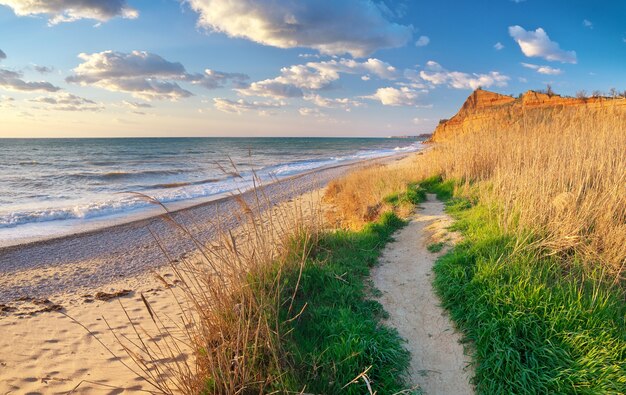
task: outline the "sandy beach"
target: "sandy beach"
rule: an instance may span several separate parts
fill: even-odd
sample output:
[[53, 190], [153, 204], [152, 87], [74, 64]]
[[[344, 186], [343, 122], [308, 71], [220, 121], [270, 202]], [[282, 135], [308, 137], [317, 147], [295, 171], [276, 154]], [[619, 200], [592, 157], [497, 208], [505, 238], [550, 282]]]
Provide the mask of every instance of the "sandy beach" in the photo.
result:
[[[114, 328], [120, 335], [133, 336], [133, 327], [126, 314], [126, 310], [134, 322], [149, 328], [153, 324], [141, 298], [143, 294], [159, 314], [167, 317], [172, 327], [180, 325], [181, 309], [176, 300], [177, 289], [172, 271], [166, 258], [150, 232], [154, 233], [174, 260], [194, 253], [194, 246], [187, 236], [163, 219], [156, 217], [81, 234], [0, 249], [0, 282], [2, 289], [0, 296], [0, 348], [5, 351], [0, 358], [0, 392], [10, 394], [91, 393], [116, 394], [155, 390], [151, 386], [122, 364], [133, 365], [107, 326]], [[174, 219], [186, 226], [198, 240], [208, 241], [216, 234], [217, 228], [232, 229], [236, 227], [241, 208], [234, 198], [225, 198], [174, 212]], [[263, 192], [274, 205], [298, 197], [319, 199], [320, 189], [333, 179], [356, 167], [374, 162], [366, 161], [313, 172], [263, 187]], [[388, 162], [401, 159], [403, 155], [377, 160]], [[244, 192], [243, 198], [252, 203], [253, 194]], [[114, 352], [115, 356], [96, 340], [95, 335]], [[91, 334], [77, 322], [89, 328]]]

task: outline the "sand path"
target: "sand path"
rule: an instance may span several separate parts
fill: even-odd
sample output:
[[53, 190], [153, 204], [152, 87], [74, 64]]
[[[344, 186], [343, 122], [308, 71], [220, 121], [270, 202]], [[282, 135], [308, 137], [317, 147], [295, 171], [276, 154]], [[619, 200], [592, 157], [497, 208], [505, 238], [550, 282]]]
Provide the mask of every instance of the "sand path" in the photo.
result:
[[430, 253], [426, 246], [433, 242], [447, 241], [452, 243], [459, 236], [447, 232], [446, 228], [452, 223], [450, 217], [445, 214], [443, 203], [435, 199], [434, 195], [429, 195], [428, 201], [424, 203], [406, 227], [399, 231], [395, 236], [395, 241], [388, 244], [383, 253], [379, 265], [372, 271], [372, 278], [376, 287], [384, 294], [379, 299], [390, 316], [388, 324], [398, 329], [401, 336], [408, 341], [407, 347], [412, 357], [409, 373], [411, 383], [419, 386], [425, 395], [457, 395], [474, 394], [470, 381], [472, 375], [469, 357], [465, 355], [463, 347], [460, 343], [461, 336], [455, 329], [447, 314], [442, 308], [431, 283], [434, 275], [432, 271], [433, 265], [439, 254]]

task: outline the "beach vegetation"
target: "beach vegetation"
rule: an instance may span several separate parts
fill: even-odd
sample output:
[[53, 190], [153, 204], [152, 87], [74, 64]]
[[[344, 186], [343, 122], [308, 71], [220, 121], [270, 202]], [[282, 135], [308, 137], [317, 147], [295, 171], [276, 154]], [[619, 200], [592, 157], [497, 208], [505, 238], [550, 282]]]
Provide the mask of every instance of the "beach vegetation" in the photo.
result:
[[[585, 110], [567, 108], [559, 110], [528, 111], [520, 123], [507, 126], [492, 124], [439, 143], [424, 154], [384, 169], [365, 169], [335, 182], [342, 185], [328, 191], [338, 193], [326, 200], [340, 202], [352, 193], [350, 179], [367, 180], [376, 173], [379, 177], [417, 182], [428, 193], [433, 193], [446, 202], [447, 210], [456, 220], [451, 229], [461, 232], [464, 240], [436, 262], [434, 284], [443, 304], [465, 337], [468, 352], [472, 355], [476, 374], [473, 381], [479, 394], [540, 393], [622, 394], [626, 388], [626, 289], [624, 281], [626, 257], [626, 161], [623, 151], [626, 146], [626, 114], [613, 109]], [[348, 222], [364, 221], [355, 210], [345, 213]], [[372, 205], [378, 194], [372, 193], [360, 198]], [[363, 191], [377, 191], [364, 184]]]

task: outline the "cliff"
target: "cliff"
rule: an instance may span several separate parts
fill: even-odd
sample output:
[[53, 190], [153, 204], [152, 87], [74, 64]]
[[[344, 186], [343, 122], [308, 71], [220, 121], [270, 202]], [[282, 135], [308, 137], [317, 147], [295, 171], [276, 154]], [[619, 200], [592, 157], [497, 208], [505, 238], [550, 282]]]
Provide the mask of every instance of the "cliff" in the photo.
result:
[[598, 109], [612, 107], [617, 107], [626, 111], [626, 99], [620, 98], [593, 97], [589, 98], [571, 98], [531, 91], [526, 92], [518, 98], [479, 89], [471, 93], [457, 114], [448, 120], [441, 120], [429, 141], [434, 142], [444, 141], [458, 134], [489, 128], [503, 128], [521, 120], [524, 113], [533, 112], [540, 112], [559, 111], [565, 108], [579, 108]]

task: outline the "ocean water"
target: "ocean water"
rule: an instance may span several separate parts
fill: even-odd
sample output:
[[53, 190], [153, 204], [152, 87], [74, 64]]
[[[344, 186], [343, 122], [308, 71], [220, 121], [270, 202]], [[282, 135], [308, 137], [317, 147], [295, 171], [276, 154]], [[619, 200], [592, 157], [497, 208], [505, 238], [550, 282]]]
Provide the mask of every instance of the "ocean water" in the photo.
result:
[[422, 143], [405, 139], [345, 138], [133, 138], [125, 139], [0, 139], [0, 242], [31, 235], [52, 236], [62, 228], [68, 228], [90, 221], [118, 217], [148, 209], [150, 205], [143, 199], [128, 192], [139, 192], [155, 198], [164, 203], [203, 200], [235, 191], [249, 189], [252, 185], [253, 172], [265, 182], [355, 160], [380, 157], [419, 150]]

